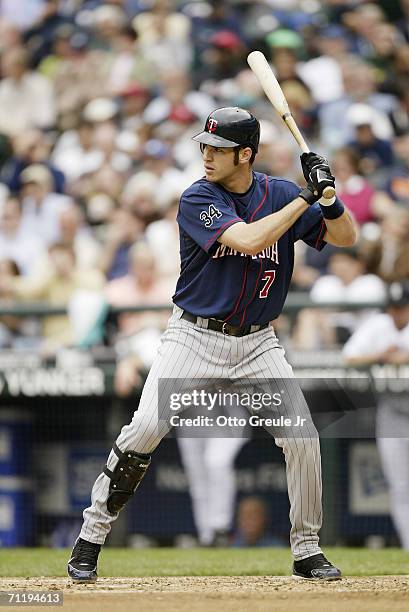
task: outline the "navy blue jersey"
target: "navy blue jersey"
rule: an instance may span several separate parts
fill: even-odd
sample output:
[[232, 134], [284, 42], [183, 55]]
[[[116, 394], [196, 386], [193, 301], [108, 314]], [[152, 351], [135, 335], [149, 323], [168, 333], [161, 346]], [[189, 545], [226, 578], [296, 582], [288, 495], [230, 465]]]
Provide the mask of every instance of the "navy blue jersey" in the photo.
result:
[[278, 211], [298, 196], [301, 188], [290, 181], [253, 172], [253, 182], [246, 194], [236, 194], [228, 191], [218, 184], [208, 182], [204, 177], [193, 184], [182, 194], [177, 218], [180, 236], [181, 271], [173, 301], [182, 308], [198, 316], [220, 319], [236, 325], [263, 324], [278, 317], [281, 312], [288, 292], [294, 264], [294, 243], [300, 239], [319, 250], [325, 245], [323, 239], [326, 229], [319, 205], [315, 204], [309, 207], [289, 230], [273, 245], [253, 256], [246, 255], [219, 243], [218, 239], [227, 228], [240, 221], [250, 223]]

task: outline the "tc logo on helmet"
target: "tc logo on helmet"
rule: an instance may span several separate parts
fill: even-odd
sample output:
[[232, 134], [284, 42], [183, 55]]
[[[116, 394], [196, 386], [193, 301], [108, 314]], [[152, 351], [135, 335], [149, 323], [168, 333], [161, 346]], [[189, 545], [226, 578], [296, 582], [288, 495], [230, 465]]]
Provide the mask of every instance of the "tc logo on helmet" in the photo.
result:
[[206, 130], [211, 133], [215, 132], [218, 124], [217, 120], [213, 119], [214, 118], [209, 118], [207, 124]]

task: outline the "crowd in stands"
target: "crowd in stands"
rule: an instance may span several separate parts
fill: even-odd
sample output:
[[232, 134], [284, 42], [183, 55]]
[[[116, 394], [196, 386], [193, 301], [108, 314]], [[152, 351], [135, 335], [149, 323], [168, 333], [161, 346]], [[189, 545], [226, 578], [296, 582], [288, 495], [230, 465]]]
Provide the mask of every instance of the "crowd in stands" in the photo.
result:
[[[261, 145], [253, 169], [303, 183], [298, 148], [280, 124], [245, 60], [249, 50], [260, 49], [266, 54], [282, 86], [296, 120], [313, 149], [329, 158], [337, 179], [337, 192], [353, 213], [360, 228], [359, 244], [342, 254], [329, 246], [320, 254], [298, 242], [292, 290], [301, 291], [316, 302], [382, 302], [386, 283], [409, 277], [409, 0], [360, 1], [356, 0], [18, 0], [2, 0], [0, 14], [0, 304], [37, 301], [68, 306], [79, 295], [85, 308], [170, 303], [180, 267], [176, 216], [178, 200], [183, 190], [202, 175], [200, 149], [190, 138], [201, 130], [206, 116], [217, 107], [235, 105], [250, 109], [261, 121]], [[35, 347], [47, 354], [83, 341], [71, 314], [47, 317], [42, 322], [5, 315], [0, 318], [0, 347]], [[283, 328], [289, 343], [304, 349], [331, 348], [344, 342], [364, 315], [335, 310], [325, 313], [310, 309], [302, 311], [295, 323]], [[160, 330], [167, 324], [164, 312], [120, 314], [113, 332], [101, 340], [116, 345], [120, 357], [131, 353], [139, 365], [149, 367]], [[126, 364], [118, 382], [124, 395], [137, 380]]]

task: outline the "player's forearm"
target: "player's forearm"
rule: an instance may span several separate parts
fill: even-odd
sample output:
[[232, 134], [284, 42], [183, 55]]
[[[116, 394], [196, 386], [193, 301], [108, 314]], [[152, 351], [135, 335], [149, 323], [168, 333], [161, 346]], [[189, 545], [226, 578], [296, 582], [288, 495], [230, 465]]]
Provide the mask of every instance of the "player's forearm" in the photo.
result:
[[358, 235], [357, 226], [350, 213], [346, 208], [341, 216], [335, 219], [325, 219], [325, 222], [327, 230], [324, 237], [325, 241], [333, 245], [341, 247], [348, 247], [352, 246], [356, 243]]
[[301, 197], [296, 199], [281, 209], [281, 210], [255, 222], [247, 225], [250, 240], [255, 254], [268, 247], [276, 243], [294, 224], [304, 212], [308, 209], [309, 205]]
[[301, 198], [297, 198], [291, 202], [279, 211], [252, 223], [238, 223], [227, 229], [219, 239], [221, 243], [248, 255], [255, 255], [264, 249], [276, 243], [283, 235], [298, 219], [308, 208], [309, 205]]

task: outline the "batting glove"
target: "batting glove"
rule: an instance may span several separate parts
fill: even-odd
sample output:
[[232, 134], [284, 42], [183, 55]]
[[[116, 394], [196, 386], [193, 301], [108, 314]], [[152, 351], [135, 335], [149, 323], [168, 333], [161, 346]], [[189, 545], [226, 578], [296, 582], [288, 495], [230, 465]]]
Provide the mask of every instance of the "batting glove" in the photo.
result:
[[328, 187], [333, 187], [335, 190], [335, 177], [331, 173], [329, 166], [320, 166], [312, 169], [310, 173], [310, 179], [308, 182], [308, 187], [312, 190], [315, 195], [317, 200], [320, 200], [323, 196], [324, 190]]
[[310, 178], [310, 173], [314, 168], [324, 166], [329, 167], [327, 159], [313, 152], [303, 153], [300, 158], [301, 162], [302, 169], [304, 177], [308, 184]]

